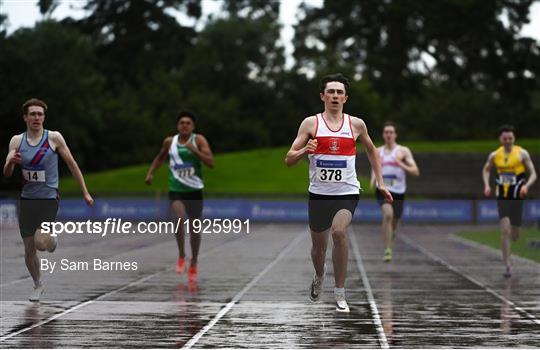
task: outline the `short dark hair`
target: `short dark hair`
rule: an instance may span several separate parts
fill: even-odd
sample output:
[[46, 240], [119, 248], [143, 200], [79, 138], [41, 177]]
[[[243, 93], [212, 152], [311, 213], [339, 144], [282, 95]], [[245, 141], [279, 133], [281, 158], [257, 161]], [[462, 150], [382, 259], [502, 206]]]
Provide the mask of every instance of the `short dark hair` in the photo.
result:
[[395, 132], [397, 133], [397, 126], [395, 122], [391, 121], [386, 121], [383, 126], [383, 131], [385, 127], [389, 126], [393, 127]]
[[37, 106], [42, 107], [45, 112], [48, 108], [45, 102], [39, 99], [36, 98], [32, 98], [28, 100], [22, 105], [22, 111], [23, 115], [26, 115], [28, 112], [29, 107], [33, 106]]
[[346, 95], [348, 95], [350, 86], [349, 80], [343, 75], [341, 73], [337, 73], [335, 74], [327, 75], [320, 80], [320, 92], [324, 94], [326, 87], [327, 83], [335, 81], [339, 82], [344, 84], [345, 88]]
[[515, 128], [513, 125], [507, 124], [503, 124], [505, 125], [501, 125], [498, 129], [498, 136], [499, 136], [504, 132], [511, 132], [515, 134]]
[[190, 118], [194, 124], [196, 123], [196, 119], [195, 114], [189, 111], [185, 110], [180, 112], [179, 112], [177, 116], [177, 123], [179, 122], [181, 118], [186, 117]]

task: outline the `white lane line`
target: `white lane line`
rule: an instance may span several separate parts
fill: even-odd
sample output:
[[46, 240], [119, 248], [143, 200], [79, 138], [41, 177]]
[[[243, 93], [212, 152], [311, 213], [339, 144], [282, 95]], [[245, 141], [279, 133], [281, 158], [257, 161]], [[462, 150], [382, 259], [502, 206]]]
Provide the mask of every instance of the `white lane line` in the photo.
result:
[[366, 291], [367, 296], [373, 318], [373, 322], [376, 328], [379, 340], [380, 347], [383, 349], [389, 349], [389, 345], [384, 330], [374, 296], [363, 264], [362, 259], [355, 236], [354, 233], [349, 235], [352, 245], [352, 249], [354, 254], [358, 269], [361, 274], [363, 284]]
[[[124, 290], [140, 284], [156, 276], [172, 269], [170, 266], [150, 275], [143, 277], [128, 284], [118, 288], [74, 306], [37, 323], [31, 325], [20, 330], [1, 337], [0, 342], [11, 338], [18, 335], [51, 322], [65, 315], [103, 299]], [[229, 243], [236, 241], [236, 239], [221, 244], [207, 251], [200, 255], [201, 258], [220, 250]]]
[[295, 239], [288, 244], [286, 248], [282, 250], [280, 254], [271, 262], [256, 276], [238, 293], [234, 296], [232, 300], [228, 303], [216, 314], [212, 320], [208, 323], [185, 344], [181, 349], [190, 349], [224, 316], [229, 312], [232, 308], [243, 296], [247, 292], [271, 269], [297, 245], [301, 240], [306, 238], [304, 232], [296, 237]]
[[483, 289], [487, 292], [500, 300], [505, 303], [509, 305], [515, 310], [536, 324], [540, 326], [540, 320], [533, 315], [510, 300], [501, 295], [491, 288], [479, 281], [473, 277], [459, 270], [438, 256], [432, 253], [420, 245], [409, 238], [402, 235], [397, 236], [407, 244], [414, 248], [418, 250], [433, 260], [444, 266], [453, 272], [464, 278]]
[[31, 277], [23, 277], [19, 279], [18, 279], [8, 282], [1, 284], [0, 283], [0, 288], [3, 287], [10, 285], [16, 284], [27, 280], [31, 280]]

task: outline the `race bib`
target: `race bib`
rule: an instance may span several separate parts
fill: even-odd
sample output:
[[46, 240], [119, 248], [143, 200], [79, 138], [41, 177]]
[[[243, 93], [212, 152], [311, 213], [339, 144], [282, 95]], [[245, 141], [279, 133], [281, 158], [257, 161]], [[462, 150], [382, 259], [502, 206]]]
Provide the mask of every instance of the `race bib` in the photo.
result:
[[45, 170], [40, 170], [24, 169], [22, 170], [23, 178], [28, 182], [44, 182], [46, 181]]
[[177, 177], [184, 178], [190, 177], [194, 175], [195, 175], [195, 169], [191, 163], [185, 163], [183, 164], [178, 164], [176, 165], [174, 170]]
[[499, 183], [502, 185], [515, 185], [516, 183], [516, 174], [514, 173], [500, 173], [499, 176]]
[[334, 183], [345, 182], [348, 174], [347, 161], [345, 160], [317, 160], [316, 165], [316, 176], [319, 182], [329, 182]]
[[383, 182], [386, 188], [387, 187], [393, 187], [396, 185], [397, 181], [397, 176], [395, 175], [383, 175]]

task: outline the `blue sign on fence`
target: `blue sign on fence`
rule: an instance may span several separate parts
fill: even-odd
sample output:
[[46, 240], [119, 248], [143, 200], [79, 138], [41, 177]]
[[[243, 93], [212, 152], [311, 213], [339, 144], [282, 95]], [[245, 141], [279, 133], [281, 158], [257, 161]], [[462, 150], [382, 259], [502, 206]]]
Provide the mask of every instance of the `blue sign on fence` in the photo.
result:
[[403, 219], [404, 222], [452, 222], [456, 223], [463, 222], [471, 222], [473, 218], [472, 213], [472, 205], [471, 201], [463, 200], [428, 200], [424, 201], [406, 201], [404, 206]]
[[[61, 201], [58, 216], [58, 220], [104, 220], [108, 218], [121, 218], [127, 220], [162, 220], [170, 217], [170, 202], [166, 199], [161, 200], [135, 199], [107, 199], [97, 200], [94, 207], [90, 208], [80, 199], [65, 199]], [[482, 223], [494, 222], [498, 221], [497, 200], [480, 200], [475, 203], [469, 200], [409, 200], [404, 202], [404, 210], [402, 218], [403, 222], [464, 223], [472, 223], [476, 217], [477, 222]], [[264, 201], [241, 199], [209, 199], [204, 201], [204, 207], [203, 218], [236, 218], [260, 221], [308, 222], [308, 208], [307, 201]], [[358, 222], [379, 222], [381, 218], [381, 212], [376, 200], [361, 200], [358, 205], [352, 219]], [[0, 216], [4, 223], [16, 221], [16, 200], [0, 200]], [[526, 200], [524, 204], [523, 219], [527, 222], [540, 220], [540, 200]]]

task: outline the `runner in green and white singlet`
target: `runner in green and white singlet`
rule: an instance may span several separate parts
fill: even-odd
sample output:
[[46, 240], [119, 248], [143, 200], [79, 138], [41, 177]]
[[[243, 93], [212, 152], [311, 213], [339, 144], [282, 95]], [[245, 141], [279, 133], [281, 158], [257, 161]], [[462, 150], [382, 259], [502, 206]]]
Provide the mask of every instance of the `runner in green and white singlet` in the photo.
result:
[[201, 190], [204, 186], [202, 178], [202, 166], [201, 161], [186, 145], [189, 144], [195, 148], [197, 148], [196, 139], [197, 135], [192, 133], [186, 144], [182, 144], [178, 142], [179, 138], [178, 134], [174, 136], [169, 149], [169, 157], [170, 161], [169, 166], [169, 190], [173, 192], [193, 192], [197, 190]]
[[[174, 215], [178, 218], [191, 220], [201, 218], [203, 206], [203, 197], [202, 190], [204, 186], [202, 174], [202, 163], [211, 168], [214, 166], [212, 151], [204, 135], [194, 133], [195, 125], [195, 117], [191, 112], [184, 111], [179, 113], [177, 121], [177, 134], [166, 138], [160, 151], [153, 161], [145, 179], [146, 183], [151, 184], [154, 173], [169, 156], [169, 197]], [[200, 233], [195, 233], [192, 226], [190, 232], [190, 242], [192, 255], [188, 276], [190, 282], [196, 281], [197, 275], [197, 262], [201, 239]], [[181, 224], [176, 234], [179, 253], [179, 257], [176, 264], [176, 272], [180, 274], [184, 272], [186, 264], [184, 245], [184, 231]]]

